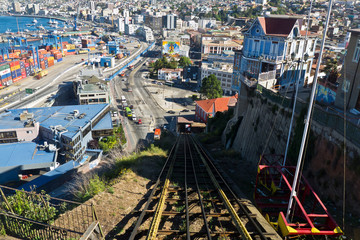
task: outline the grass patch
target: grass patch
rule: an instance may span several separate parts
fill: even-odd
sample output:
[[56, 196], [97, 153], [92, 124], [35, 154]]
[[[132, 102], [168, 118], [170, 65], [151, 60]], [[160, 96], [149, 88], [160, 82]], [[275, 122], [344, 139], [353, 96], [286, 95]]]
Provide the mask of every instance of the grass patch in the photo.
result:
[[[72, 191], [76, 200], [83, 202], [106, 190], [109, 193], [113, 194], [114, 190], [111, 186], [119, 182], [124, 175], [133, 171], [134, 172], [144, 171], [143, 168], [152, 168], [146, 165], [150, 163], [164, 162], [167, 156], [167, 151], [153, 145], [150, 146], [150, 147], [140, 152], [131, 154], [131, 155], [120, 158], [116, 160], [109, 166], [107, 171], [104, 171], [101, 175], [95, 174], [89, 177], [84, 176], [77, 181]], [[134, 183], [138, 181], [137, 179], [133, 179]]]

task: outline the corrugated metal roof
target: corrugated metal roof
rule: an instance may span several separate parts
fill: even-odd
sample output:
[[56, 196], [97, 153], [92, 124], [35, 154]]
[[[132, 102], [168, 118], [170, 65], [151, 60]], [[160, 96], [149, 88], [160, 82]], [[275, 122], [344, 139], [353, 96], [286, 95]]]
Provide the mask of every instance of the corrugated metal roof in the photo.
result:
[[54, 158], [55, 156], [55, 152], [51, 152], [40, 150], [37, 144], [33, 142], [18, 142], [12, 143], [0, 144], [0, 151], [1, 155], [0, 164], [0, 174], [18, 166], [21, 166], [21, 170], [34, 169], [49, 167], [53, 165]]
[[[23, 128], [25, 121], [20, 121], [20, 115], [25, 109], [30, 113], [34, 113], [34, 119], [41, 124], [39, 125], [50, 130], [52, 126], [53, 127], [60, 125], [66, 129], [67, 131], [61, 134], [70, 138], [76, 135], [80, 128], [84, 127], [109, 105], [107, 104], [95, 104], [91, 105], [80, 105], [58, 106], [43, 108], [16, 109], [12, 109], [7, 112], [0, 114], [0, 129]], [[85, 115], [81, 118], [72, 118], [71, 115], [73, 114], [74, 110], [78, 110], [80, 116], [83, 112]]]
[[38, 188], [42, 186], [51, 181], [52, 181], [61, 176], [67, 172], [80, 165], [78, 162], [72, 160], [68, 162], [51, 171], [50, 171], [27, 183], [22, 185], [17, 189], [23, 189], [26, 191], [30, 191], [31, 189]]
[[109, 111], [97, 124], [94, 128], [93, 126], [93, 130], [100, 130], [113, 129], [111, 115]]

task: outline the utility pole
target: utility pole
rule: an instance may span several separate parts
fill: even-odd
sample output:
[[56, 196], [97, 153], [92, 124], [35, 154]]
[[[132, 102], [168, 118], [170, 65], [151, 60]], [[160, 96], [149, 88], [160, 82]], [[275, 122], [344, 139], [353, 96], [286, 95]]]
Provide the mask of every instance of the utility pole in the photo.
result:
[[326, 36], [332, 9], [332, 0], [330, 0], [329, 3], [329, 8], [327, 14], [326, 22], [325, 27], [323, 33], [322, 43], [321, 46], [317, 65], [313, 82], [312, 90], [307, 115], [305, 122], [304, 130], [301, 144], [295, 173], [292, 185], [292, 188], [289, 202], [286, 214], [286, 218], [289, 222], [289, 218], [294, 198], [296, 195], [296, 189], [298, 184], [298, 180], [302, 163], [304, 151], [310, 125], [310, 119], [312, 114], [312, 110], [317, 86], [317, 83], [318, 75], [322, 59], [325, 43]]

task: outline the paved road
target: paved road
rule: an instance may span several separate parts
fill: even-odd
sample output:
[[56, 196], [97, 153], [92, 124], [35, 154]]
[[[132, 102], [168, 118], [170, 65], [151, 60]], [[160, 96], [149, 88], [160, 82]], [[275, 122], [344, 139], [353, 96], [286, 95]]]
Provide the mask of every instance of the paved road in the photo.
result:
[[[39, 89], [36, 92], [43, 94], [44, 90], [48, 94], [51, 92], [56, 92], [59, 84], [65, 80], [68, 81], [76, 78], [78, 72], [82, 65], [81, 59], [84, 58], [84, 55], [71, 55], [66, 57], [65, 57], [63, 62], [59, 63], [48, 69], [49, 74], [41, 79], [39, 80], [31, 76], [24, 79], [19, 82], [12, 85], [7, 88], [1, 90], [0, 94], [4, 100], [0, 102], [0, 112], [10, 107], [13, 108], [24, 106], [26, 100], [28, 99], [30, 102], [34, 100], [35, 96], [28, 96], [25, 92], [25, 88]], [[16, 93], [10, 97], [4, 99], [6, 95], [7, 96], [12, 93]]]

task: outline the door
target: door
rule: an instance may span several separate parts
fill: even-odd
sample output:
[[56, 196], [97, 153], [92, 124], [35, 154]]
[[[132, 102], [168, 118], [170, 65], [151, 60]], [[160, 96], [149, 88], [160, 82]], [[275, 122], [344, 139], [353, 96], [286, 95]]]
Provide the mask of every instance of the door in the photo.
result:
[[360, 111], [360, 92], [358, 92], [358, 96], [357, 101], [355, 107], [356, 110]]

